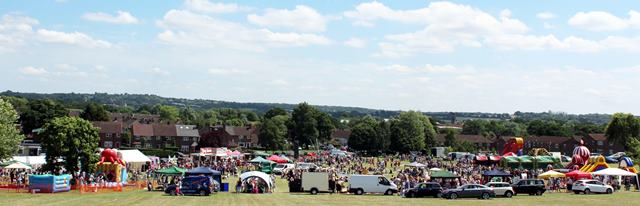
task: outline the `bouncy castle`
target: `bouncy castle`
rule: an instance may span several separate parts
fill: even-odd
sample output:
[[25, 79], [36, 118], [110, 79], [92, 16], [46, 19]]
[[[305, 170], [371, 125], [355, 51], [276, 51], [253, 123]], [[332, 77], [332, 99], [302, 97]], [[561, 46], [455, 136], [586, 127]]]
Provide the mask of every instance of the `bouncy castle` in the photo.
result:
[[113, 149], [106, 149], [101, 152], [100, 162], [97, 163], [96, 168], [96, 175], [102, 175], [106, 178], [108, 182], [122, 183], [126, 183], [127, 179], [127, 173], [125, 163], [118, 157], [118, 153]]
[[51, 175], [29, 175], [29, 190], [35, 192], [43, 193], [47, 193], [68, 192], [71, 188], [70, 183], [71, 179], [71, 175], [65, 174], [67, 175], [61, 175], [57, 176]]

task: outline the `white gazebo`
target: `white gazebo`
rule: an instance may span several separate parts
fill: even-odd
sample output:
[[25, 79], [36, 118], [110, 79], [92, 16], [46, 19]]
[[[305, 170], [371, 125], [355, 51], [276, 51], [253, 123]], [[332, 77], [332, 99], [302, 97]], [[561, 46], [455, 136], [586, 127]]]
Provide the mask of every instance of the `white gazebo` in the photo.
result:
[[[629, 177], [637, 177], [637, 174], [624, 170], [617, 168], [606, 168], [608, 169], [604, 169], [594, 172], [590, 173], [595, 176], [599, 175], [604, 176], [613, 176], [624, 177], [622, 176]], [[637, 182], [636, 184], [638, 184], [638, 178], [636, 178]]]
[[121, 159], [128, 165], [128, 169], [133, 170], [138, 170], [142, 169], [143, 165], [148, 164], [146, 163], [151, 162], [150, 158], [143, 154], [143, 153], [136, 149], [132, 150], [119, 150], [120, 156], [121, 154]]

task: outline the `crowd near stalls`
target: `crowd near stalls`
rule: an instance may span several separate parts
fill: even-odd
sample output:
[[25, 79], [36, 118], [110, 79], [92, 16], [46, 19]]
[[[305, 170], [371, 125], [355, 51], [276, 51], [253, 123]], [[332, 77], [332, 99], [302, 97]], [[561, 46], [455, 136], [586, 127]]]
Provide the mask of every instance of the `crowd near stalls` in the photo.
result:
[[[240, 193], [271, 193], [277, 190], [276, 180], [288, 182], [288, 192], [326, 192], [350, 194], [377, 193], [388, 195], [394, 194], [405, 196], [410, 192], [415, 192], [408, 196], [416, 196], [421, 188], [436, 185], [439, 190], [431, 196], [445, 195], [449, 198], [456, 197], [450, 194], [457, 188], [468, 188], [487, 189], [482, 185], [514, 187], [506, 190], [515, 193], [541, 194], [546, 191], [553, 192], [585, 192], [585, 184], [596, 184], [589, 181], [578, 181], [586, 179], [600, 182], [613, 188], [612, 192], [624, 189], [638, 188], [638, 180], [633, 162], [629, 157], [622, 157], [618, 168], [609, 168], [603, 157], [592, 156], [580, 146], [570, 163], [563, 163], [549, 153], [541, 150], [524, 156], [515, 143], [504, 155], [486, 154], [452, 153], [443, 157], [437, 157], [416, 152], [405, 154], [385, 154], [373, 157], [334, 148], [323, 151], [304, 152], [297, 158], [287, 153], [267, 153], [259, 151], [245, 152], [223, 148], [201, 148], [198, 153], [187, 154], [165, 157], [146, 156], [138, 151], [118, 151], [109, 149], [101, 150], [101, 157], [95, 173], [84, 173], [70, 174], [72, 185], [105, 185], [114, 184], [120, 187], [135, 182], [142, 182], [149, 191], [159, 190], [171, 195], [182, 195], [191, 194], [208, 195], [218, 192], [234, 191]], [[40, 174], [34, 165], [15, 160], [0, 163], [2, 177], [8, 182], [17, 185], [28, 185], [29, 175]], [[65, 184], [65, 175], [51, 178]], [[581, 191], [572, 191], [573, 183], [580, 184]], [[504, 191], [490, 195], [508, 194]], [[521, 189], [535, 186], [534, 190]], [[305, 181], [305, 177], [314, 179]], [[311, 176], [307, 173], [318, 173]]]

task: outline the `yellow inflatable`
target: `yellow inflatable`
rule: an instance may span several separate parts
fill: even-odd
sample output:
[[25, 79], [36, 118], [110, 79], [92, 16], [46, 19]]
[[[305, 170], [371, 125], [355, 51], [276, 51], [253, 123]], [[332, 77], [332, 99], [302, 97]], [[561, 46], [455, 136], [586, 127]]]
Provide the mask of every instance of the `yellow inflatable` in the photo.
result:
[[601, 156], [591, 156], [588, 161], [579, 171], [584, 172], [590, 172], [588, 173], [594, 172], [600, 170], [609, 168], [609, 167], [605, 160], [605, 157], [600, 155]]

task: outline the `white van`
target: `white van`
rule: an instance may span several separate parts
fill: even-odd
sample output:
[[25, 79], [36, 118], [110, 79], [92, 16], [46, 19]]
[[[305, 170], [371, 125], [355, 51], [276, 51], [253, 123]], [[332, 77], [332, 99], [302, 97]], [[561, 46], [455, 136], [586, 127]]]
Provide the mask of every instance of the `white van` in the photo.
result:
[[331, 192], [329, 184], [329, 174], [325, 172], [304, 172], [302, 175], [302, 190], [305, 192], [310, 192], [310, 194], [314, 195], [320, 192]]
[[353, 193], [357, 195], [361, 195], [365, 193], [382, 193], [385, 195], [392, 195], [398, 192], [398, 188], [395, 184], [385, 177], [381, 175], [351, 175], [348, 180], [349, 184], [349, 192]]
[[289, 170], [294, 168], [294, 164], [284, 163], [286, 164], [277, 164], [274, 168], [272, 172], [272, 173], [276, 175], [280, 175], [284, 174], [289, 171]]

